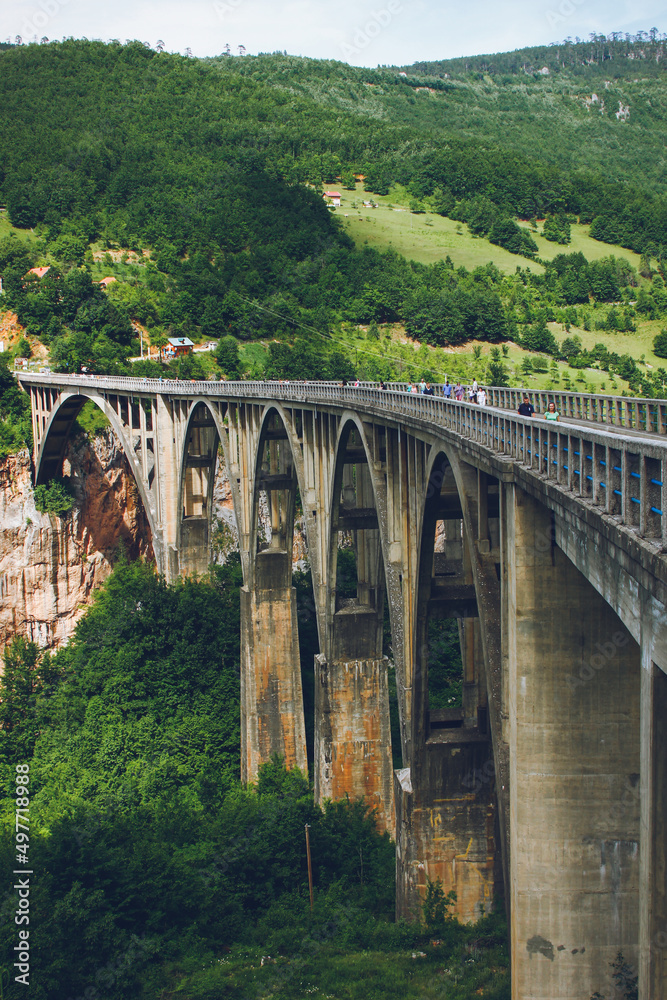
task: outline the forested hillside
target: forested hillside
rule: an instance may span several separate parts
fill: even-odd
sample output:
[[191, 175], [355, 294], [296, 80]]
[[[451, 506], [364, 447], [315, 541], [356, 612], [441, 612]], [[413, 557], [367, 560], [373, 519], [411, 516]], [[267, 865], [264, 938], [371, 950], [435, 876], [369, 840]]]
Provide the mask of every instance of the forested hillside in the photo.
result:
[[[641, 367], [636, 352], [577, 342], [578, 330], [626, 331], [663, 315], [667, 216], [664, 169], [665, 111], [664, 41], [643, 39], [553, 48], [543, 66], [540, 50], [461, 63], [373, 70], [277, 55], [197, 61], [150, 50], [140, 43], [67, 42], [14, 47], [0, 52], [0, 190], [14, 234], [0, 240], [0, 263], [5, 307], [15, 312], [29, 339], [46, 345], [58, 370], [120, 371], [137, 348], [137, 322], [157, 346], [171, 334], [285, 343], [232, 359], [225, 372], [261, 375], [394, 377], [401, 369], [387, 346], [351, 344], [345, 337], [360, 326], [397, 324], [416, 341], [436, 347], [480, 340], [494, 344], [511, 339], [528, 349], [602, 368], [637, 392], [662, 393], [664, 376]], [[471, 236], [517, 257], [513, 276], [486, 265], [469, 272], [448, 258], [425, 266], [392, 251], [354, 243], [320, 197], [322, 184], [356, 190], [355, 174], [365, 177], [364, 190], [382, 197], [399, 188], [409, 193], [411, 213], [430, 213], [466, 225]], [[643, 254], [641, 269], [609, 256], [598, 262], [567, 251], [574, 222], [590, 227], [590, 236]], [[565, 248], [558, 260], [541, 260], [536, 242], [538, 219], [544, 237]], [[411, 364], [435, 378], [441, 371], [433, 354]], [[565, 351], [548, 323], [576, 333]], [[25, 274], [37, 264], [51, 267], [44, 277]], [[628, 76], [628, 64], [651, 69], [637, 78]], [[119, 279], [104, 290], [97, 283], [105, 274]], [[610, 71], [600, 87], [600, 66]], [[31, 229], [31, 241], [14, 236]], [[496, 366], [494, 380], [508, 377]]]

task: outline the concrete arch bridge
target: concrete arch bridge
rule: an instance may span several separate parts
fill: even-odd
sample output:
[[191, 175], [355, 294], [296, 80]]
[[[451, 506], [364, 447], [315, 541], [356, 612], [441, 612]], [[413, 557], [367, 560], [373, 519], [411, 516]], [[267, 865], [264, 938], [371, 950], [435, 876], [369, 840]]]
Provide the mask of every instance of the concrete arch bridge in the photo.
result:
[[[364, 795], [397, 840], [397, 913], [417, 917], [428, 878], [457, 891], [459, 917], [472, 921], [491, 907], [494, 893], [503, 887], [510, 920], [513, 997], [523, 1000], [584, 1000], [609, 983], [609, 965], [619, 950], [639, 970], [641, 998], [658, 1000], [667, 990], [667, 485], [667, 403], [556, 393], [561, 423], [517, 416], [515, 390], [491, 390], [488, 408], [399, 391], [318, 383], [195, 383], [21, 374], [32, 404], [36, 484], [60, 473], [68, 433], [81, 407], [90, 399], [106, 414], [125, 451], [149, 518], [158, 568], [169, 578], [206, 570], [209, 560], [215, 463], [224, 460], [230, 480], [243, 564], [242, 619], [242, 769], [247, 781], [274, 751], [306, 769], [307, 758], [291, 556], [295, 508], [303, 510], [321, 652], [315, 663], [315, 790], [318, 798]], [[434, 709], [428, 693], [434, 621], [456, 618], [463, 662], [461, 705]], [[357, 565], [356, 593], [342, 592], [336, 566], [342, 537], [353, 542]], [[401, 769], [393, 770], [387, 670], [394, 668], [399, 709]], [[271, 534], [267, 544], [257, 531], [260, 502], [270, 510]], [[385, 605], [391, 629], [391, 663], [382, 647]]]

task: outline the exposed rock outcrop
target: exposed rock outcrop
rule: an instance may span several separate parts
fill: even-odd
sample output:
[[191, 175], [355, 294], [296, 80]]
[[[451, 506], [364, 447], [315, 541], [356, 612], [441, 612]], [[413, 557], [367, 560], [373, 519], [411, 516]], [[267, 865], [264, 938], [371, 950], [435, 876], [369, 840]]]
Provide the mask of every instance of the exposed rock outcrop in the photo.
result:
[[130, 558], [152, 557], [150, 530], [136, 487], [125, 458], [110, 430], [90, 441], [82, 435], [72, 440], [62, 470], [69, 478], [77, 501], [70, 515], [64, 518], [39, 513], [35, 507], [31, 483], [31, 462], [27, 449], [0, 462], [0, 648], [15, 635], [26, 635], [44, 647], [56, 647], [67, 641], [90, 600], [92, 592], [109, 574], [122, 542]]
[[[55, 648], [67, 642], [90, 601], [94, 590], [109, 576], [122, 544], [129, 559], [153, 557], [150, 529], [129, 464], [110, 429], [90, 440], [83, 434], [71, 440], [64, 462], [63, 475], [68, 477], [76, 502], [69, 516], [63, 518], [38, 513], [34, 503], [30, 454], [26, 450], [0, 461], [0, 650], [16, 635], [26, 635], [44, 647]], [[229, 481], [224, 465], [219, 464], [215, 479], [212, 544], [214, 561], [222, 562], [238, 548], [238, 536]], [[302, 516], [296, 518], [293, 548], [293, 569], [307, 568], [307, 550]], [[260, 537], [267, 542], [271, 534], [268, 504], [262, 494], [259, 513]]]

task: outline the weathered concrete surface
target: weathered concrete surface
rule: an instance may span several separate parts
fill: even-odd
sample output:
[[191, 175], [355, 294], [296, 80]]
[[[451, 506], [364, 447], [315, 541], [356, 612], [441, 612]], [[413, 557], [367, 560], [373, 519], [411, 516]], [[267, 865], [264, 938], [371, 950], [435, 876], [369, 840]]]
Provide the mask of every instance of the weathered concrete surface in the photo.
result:
[[295, 591], [291, 586], [291, 560], [285, 552], [267, 550], [256, 555], [255, 586], [252, 592], [245, 586], [241, 592], [241, 760], [243, 781], [255, 781], [260, 766], [276, 753], [284, 757], [287, 768], [297, 766], [307, 773], [307, 761]]
[[382, 831], [388, 830], [394, 837], [394, 824], [392, 756], [386, 659], [367, 659], [335, 662], [328, 664], [324, 656], [316, 656], [315, 662], [315, 799], [320, 804], [326, 799], [356, 798], [363, 796], [370, 809], [376, 810], [378, 828]]
[[441, 881], [445, 892], [456, 891], [457, 899], [452, 911], [462, 922], [473, 922], [492, 910], [495, 889], [496, 849], [494, 832], [495, 822], [492, 751], [490, 739], [473, 730], [459, 729], [441, 732], [427, 743], [419, 764], [411, 773], [398, 772], [395, 784], [397, 845], [397, 912], [406, 917], [420, 919], [428, 881]]
[[508, 499], [509, 563], [508, 567], [511, 773], [511, 886], [512, 996], [518, 1000], [580, 1000], [609, 985], [610, 964], [619, 952], [632, 964], [637, 963], [639, 927], [639, 796], [631, 793], [639, 784], [639, 712], [640, 660], [638, 647], [615, 614], [553, 542], [549, 511], [517, 488], [512, 488]]
[[667, 675], [652, 662], [649, 670], [643, 671], [643, 691], [649, 695], [646, 715], [651, 715], [646, 724], [650, 737], [647, 766], [642, 771], [642, 786], [645, 803], [644, 815], [649, 822], [643, 823], [642, 852], [647, 855], [643, 860], [643, 879], [645, 894], [643, 917], [645, 921], [644, 946], [641, 961], [642, 986], [646, 983], [648, 997], [662, 996], [667, 988]]

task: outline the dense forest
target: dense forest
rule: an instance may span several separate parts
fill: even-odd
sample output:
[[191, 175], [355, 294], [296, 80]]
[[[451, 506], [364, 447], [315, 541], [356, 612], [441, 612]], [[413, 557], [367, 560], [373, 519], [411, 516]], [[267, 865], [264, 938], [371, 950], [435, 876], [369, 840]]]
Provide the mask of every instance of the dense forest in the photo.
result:
[[[132, 321], [143, 323], [158, 346], [168, 335], [283, 340], [255, 375], [348, 378], [352, 368], [335, 344], [342, 324], [401, 323], [412, 337], [437, 347], [477, 338], [494, 344], [509, 338], [560, 357], [560, 345], [544, 337], [544, 324], [552, 321], [631, 331], [635, 318], [663, 312], [667, 209], [659, 177], [647, 187], [646, 163], [661, 164], [663, 158], [647, 157], [656, 141], [664, 144], [664, 77], [656, 55], [648, 119], [633, 99], [629, 122], [584, 106], [563, 93], [552, 108], [552, 79], [523, 73], [521, 85], [483, 80], [474, 66], [458, 79], [447, 79], [442, 66], [431, 95], [421, 79], [384, 68], [373, 71], [279, 55], [197, 61], [131, 44], [69, 42], [13, 47], [0, 52], [0, 122], [5, 140], [0, 158], [0, 195], [11, 223], [32, 237], [0, 239], [0, 266], [6, 307], [15, 311], [29, 335], [48, 345], [56, 370], [120, 371], [137, 346]], [[352, 185], [360, 172], [368, 190], [383, 193], [401, 183], [411, 192], [414, 212], [429, 210], [466, 224], [471, 234], [517, 254], [517, 273], [509, 277], [488, 266], [469, 272], [446, 261], [428, 266], [409, 261], [396, 252], [355, 245], [319, 196], [322, 183]], [[649, 283], [611, 258], [599, 263], [567, 255], [541, 273], [521, 268], [522, 260], [538, 260], [530, 229], [516, 221], [546, 217], [545, 235], [567, 248], [571, 221], [590, 222], [592, 236], [643, 252]], [[662, 391], [662, 380], [639, 370], [633, 360], [617, 354], [603, 363], [647, 396]], [[94, 265], [116, 273], [119, 247], [132, 257], [123, 280], [103, 291], [92, 277]], [[373, 379], [395, 375], [381, 350], [369, 350], [357, 372]], [[497, 127], [507, 114], [529, 119], [523, 128], [500, 134]], [[578, 134], [581, 164], [572, 164], [568, 122]], [[26, 273], [37, 263], [51, 267], [43, 279]], [[526, 115], [533, 101], [542, 102], [546, 116]], [[639, 55], [644, 41], [617, 43]], [[596, 137], [603, 130], [604, 174]], [[549, 107], [563, 125], [552, 129]], [[551, 130], [548, 145], [541, 142], [543, 128]], [[604, 302], [613, 308], [589, 313]]]
[[[128, 564], [121, 556], [114, 574], [99, 592], [69, 645], [54, 656], [19, 638], [6, 650], [0, 686], [0, 773], [4, 830], [0, 847], [6, 872], [14, 867], [13, 791], [17, 764], [29, 764], [31, 869], [37, 872], [30, 899], [31, 992], [38, 1000], [159, 998], [176, 993], [184, 999], [325, 996], [334, 989], [351, 1000], [400, 1000], [408, 982], [428, 996], [446, 986], [448, 996], [462, 1000], [481, 988], [490, 1000], [508, 1000], [509, 978], [503, 917], [487, 918], [474, 927], [464, 927], [448, 916], [448, 903], [436, 884], [428, 897], [422, 926], [394, 922], [394, 847], [387, 834], [379, 835], [362, 802], [331, 802], [322, 810], [313, 804], [312, 786], [298, 770], [286, 772], [278, 758], [264, 767], [254, 787], [239, 784], [239, 561], [213, 569], [209, 578], [167, 586], [143, 563]], [[299, 583], [302, 662], [314, 653], [303, 580]], [[315, 909], [309, 910], [304, 824], [309, 823], [315, 890]], [[10, 968], [16, 935], [12, 921], [2, 921], [2, 968]], [[2, 984], [7, 1000], [24, 995], [13, 977]], [[15, 908], [14, 890], [2, 888], [3, 913]], [[415, 949], [425, 957], [417, 966], [411, 955]]]

